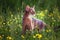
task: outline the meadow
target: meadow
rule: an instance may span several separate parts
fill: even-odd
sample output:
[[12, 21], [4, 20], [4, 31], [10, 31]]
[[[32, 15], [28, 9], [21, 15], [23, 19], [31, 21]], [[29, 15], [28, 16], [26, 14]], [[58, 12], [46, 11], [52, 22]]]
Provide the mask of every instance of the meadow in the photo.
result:
[[[29, 2], [27, 0], [26, 1], [24, 0], [21, 2], [21, 0], [16, 0], [16, 1], [15, 0], [10, 0], [8, 1], [6, 0], [4, 1], [2, 0], [0, 1], [1, 4], [0, 4], [0, 40], [60, 40], [60, 27], [59, 28], [55, 28], [56, 27], [60, 26], [60, 11], [59, 11], [60, 9], [59, 8], [60, 6], [59, 6], [60, 3], [59, 0], [57, 1], [57, 0], [52, 0], [50, 1], [50, 0], [42, 1], [42, 0], [38, 0], [38, 1], [36, 0], [33, 1], [32, 0], [29, 0]], [[36, 9], [36, 15], [33, 17], [36, 18], [45, 22], [45, 23], [48, 24], [49, 26], [46, 26], [45, 29], [42, 30], [42, 32], [38, 32], [37, 29], [34, 30], [33, 33], [30, 32], [27, 30], [25, 35], [21, 35], [21, 31], [22, 31], [22, 18], [23, 18], [24, 10], [26, 5], [28, 4], [28, 5], [32, 6], [35, 5], [36, 8], [35, 9]], [[49, 26], [51, 26], [49, 27]], [[55, 28], [55, 29], [54, 28]]]
[[[60, 37], [59, 34], [60, 32], [59, 31], [60, 29], [58, 29], [57, 33], [56, 32], [54, 32], [54, 27], [55, 25], [59, 25], [60, 22], [60, 17], [59, 14], [56, 14], [56, 12], [52, 14], [52, 13], [51, 14], [48, 14], [48, 10], [45, 10], [40, 12], [39, 11], [36, 14], [35, 18], [42, 20], [47, 23], [48, 25], [50, 25], [50, 28], [47, 28], [48, 26], [45, 29], [43, 29], [43, 31], [40, 33], [36, 29], [33, 31], [34, 33], [32, 33], [28, 31], [26, 33], [25, 35], [21, 35], [21, 30], [22, 30], [22, 17], [23, 15], [20, 14], [21, 12], [18, 12], [16, 15], [14, 15], [15, 12], [7, 11], [7, 13], [9, 13], [9, 15], [8, 15], [7, 19], [5, 20], [6, 21], [6, 23], [5, 22], [3, 22], [4, 19], [3, 19], [4, 17], [3, 15], [0, 15], [0, 40], [57, 40], [58, 37], [58, 40], [59, 40], [59, 37]], [[57, 12], [59, 11], [56, 9]], [[55, 20], [55, 19], [57, 19]], [[7, 21], [6, 20], [7, 20]], [[58, 23], [58, 24], [57, 24]], [[57, 35], [57, 36], [56, 36]]]

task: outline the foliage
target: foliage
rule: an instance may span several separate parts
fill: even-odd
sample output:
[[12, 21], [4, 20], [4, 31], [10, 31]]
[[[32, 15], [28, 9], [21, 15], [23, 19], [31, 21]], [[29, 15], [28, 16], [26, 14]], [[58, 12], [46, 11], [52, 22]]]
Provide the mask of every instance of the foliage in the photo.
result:
[[[60, 0], [0, 0], [0, 40], [21, 40], [19, 39], [24, 40], [60, 40], [59, 36], [60, 37], [59, 33], [60, 34], [59, 30], [60, 32], [60, 28], [57, 32], [58, 33], [54, 32], [54, 28], [56, 25], [56, 27], [60, 25]], [[40, 33], [36, 30], [34, 30], [34, 33], [28, 32], [27, 30], [26, 35], [21, 35], [22, 25], [22, 21], [23, 13], [25, 12], [23, 12], [25, 8], [26, 5], [35, 6], [36, 11], [36, 15], [35, 18], [42, 20], [46, 23], [51, 26], [51, 28], [47, 28], [43, 29], [44, 30]], [[48, 27], [48, 26], [47, 25], [47, 27]]]

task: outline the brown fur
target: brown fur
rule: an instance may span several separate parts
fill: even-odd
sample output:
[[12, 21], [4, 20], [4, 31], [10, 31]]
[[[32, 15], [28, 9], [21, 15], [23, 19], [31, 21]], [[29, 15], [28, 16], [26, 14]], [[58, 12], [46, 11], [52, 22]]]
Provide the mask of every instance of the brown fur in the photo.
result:
[[32, 22], [32, 18], [29, 18], [30, 14], [33, 14], [31, 15], [35, 14], [35, 10], [34, 12], [29, 6], [26, 6], [25, 12], [23, 18], [22, 29], [22, 31], [23, 35], [26, 31], [27, 30], [32, 31], [33, 30], [33, 26], [34, 26]]

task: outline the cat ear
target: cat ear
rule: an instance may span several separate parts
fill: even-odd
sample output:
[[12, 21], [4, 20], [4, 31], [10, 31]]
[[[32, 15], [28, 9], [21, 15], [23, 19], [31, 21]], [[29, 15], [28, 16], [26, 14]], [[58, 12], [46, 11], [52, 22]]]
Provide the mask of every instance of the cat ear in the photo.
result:
[[35, 8], [35, 4], [34, 6], [31, 8]]
[[28, 11], [30, 10], [30, 6], [28, 5], [27, 5], [25, 10]]
[[35, 4], [32, 8], [32, 9], [35, 13]]

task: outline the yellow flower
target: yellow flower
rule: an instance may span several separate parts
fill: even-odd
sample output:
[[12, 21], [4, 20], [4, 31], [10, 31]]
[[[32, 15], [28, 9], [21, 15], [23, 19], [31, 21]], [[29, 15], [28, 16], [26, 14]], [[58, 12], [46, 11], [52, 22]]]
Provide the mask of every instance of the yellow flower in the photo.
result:
[[49, 29], [49, 32], [51, 32], [51, 29]]
[[40, 35], [36, 38], [42, 38], [42, 35]]
[[6, 24], [4, 23], [3, 23], [4, 25]]
[[7, 39], [11, 40], [12, 38], [13, 37], [7, 36]]
[[35, 34], [33, 37], [34, 38], [36, 38]]
[[37, 39], [38, 38], [42, 38], [42, 34], [36, 34]]
[[13, 17], [13, 14], [11, 14], [11, 17]]
[[8, 39], [12, 39], [9, 35], [7, 38]]
[[49, 32], [49, 30], [46, 30], [46, 32]]
[[0, 36], [1, 39], [3, 37], [1, 36]]
[[41, 11], [40, 16], [43, 17], [46, 15], [42, 12], [44, 11]]
[[45, 11], [46, 12], [48, 12], [47, 8]]
[[22, 38], [25, 38], [24, 35], [21, 35]]
[[40, 18], [43, 19], [43, 17]]
[[2, 36], [4, 36], [3, 34]]
[[39, 34], [36, 34], [37, 37]]
[[52, 19], [54, 19], [53, 16]]
[[51, 29], [47, 30], [45, 31], [47, 32], [51, 32]]

